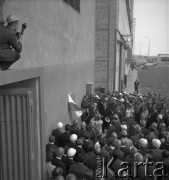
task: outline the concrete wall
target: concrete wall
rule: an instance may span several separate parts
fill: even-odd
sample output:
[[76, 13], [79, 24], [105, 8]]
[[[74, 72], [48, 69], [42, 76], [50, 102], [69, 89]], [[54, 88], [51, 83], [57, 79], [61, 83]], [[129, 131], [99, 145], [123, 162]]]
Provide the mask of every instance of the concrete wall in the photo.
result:
[[12, 69], [16, 69], [44, 67], [44, 100], [45, 112], [47, 116], [46, 125], [46, 142], [48, 141], [48, 137], [58, 121], [63, 121], [65, 124], [70, 122], [70, 118], [68, 112], [68, 93], [73, 94], [78, 105], [85, 93], [85, 87], [87, 82], [94, 82], [95, 46], [95, 0], [81, 0], [80, 9], [80, 13], [74, 9], [62, 0], [14, 0], [5, 2], [3, 13], [5, 17], [9, 14], [14, 14], [21, 19], [21, 23], [25, 22], [28, 24], [23, 39], [23, 49], [20, 60], [11, 67]]

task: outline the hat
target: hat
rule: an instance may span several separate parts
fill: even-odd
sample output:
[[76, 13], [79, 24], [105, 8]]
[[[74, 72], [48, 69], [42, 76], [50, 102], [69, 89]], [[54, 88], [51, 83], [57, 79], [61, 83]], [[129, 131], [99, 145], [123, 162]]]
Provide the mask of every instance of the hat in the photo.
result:
[[160, 119], [163, 119], [163, 115], [162, 114], [158, 114], [158, 116], [156, 116]]
[[117, 139], [114, 141], [114, 144], [115, 148], [119, 149], [121, 146], [121, 140]]
[[127, 130], [127, 125], [123, 124], [122, 126], [121, 124], [121, 129], [123, 130]]
[[98, 95], [95, 95], [95, 98], [100, 99]]
[[143, 138], [142, 137], [139, 141], [142, 147], [147, 147], [148, 143], [147, 139]]
[[117, 98], [116, 97], [112, 97], [113, 100], [117, 100]]
[[153, 146], [157, 148], [160, 148], [161, 144], [161, 141], [158, 139], [153, 139], [152, 142]]
[[72, 148], [69, 148], [67, 152], [67, 156], [70, 157], [71, 157], [75, 156], [76, 152], [76, 149]]
[[100, 146], [99, 142], [96, 142], [95, 145], [95, 149], [100, 148]]
[[124, 102], [124, 99], [122, 98], [121, 97], [120, 102]]
[[77, 139], [77, 135], [76, 134], [72, 134], [70, 137], [70, 141], [73, 142], [75, 142]]
[[7, 16], [6, 21], [7, 24], [12, 22], [19, 21], [19, 20], [15, 15], [11, 14]]
[[60, 129], [64, 128], [63, 127], [63, 123], [62, 122], [58, 122], [57, 124], [57, 128]]

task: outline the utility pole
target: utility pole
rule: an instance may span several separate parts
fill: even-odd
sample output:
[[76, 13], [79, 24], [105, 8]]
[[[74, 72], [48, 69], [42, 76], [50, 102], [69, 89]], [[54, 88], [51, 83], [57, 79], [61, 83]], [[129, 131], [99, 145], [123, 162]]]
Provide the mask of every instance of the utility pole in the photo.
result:
[[149, 42], [148, 43], [148, 58], [150, 55], [150, 37], [149, 36], [145, 36], [145, 38], [147, 38]]

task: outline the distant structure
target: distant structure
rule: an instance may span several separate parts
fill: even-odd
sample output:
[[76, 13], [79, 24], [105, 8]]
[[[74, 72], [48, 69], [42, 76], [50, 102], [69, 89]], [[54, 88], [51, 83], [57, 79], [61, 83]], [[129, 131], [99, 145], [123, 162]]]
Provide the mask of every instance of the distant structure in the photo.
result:
[[169, 54], [158, 54], [158, 63], [163, 63], [168, 62], [169, 64]]
[[134, 0], [96, 0], [96, 33], [95, 42], [96, 46], [95, 50], [95, 86], [96, 90], [100, 88], [104, 89], [106, 91], [113, 91], [113, 90], [117, 91], [122, 92], [127, 83], [127, 77], [130, 67], [130, 62], [132, 61], [133, 31], [133, 16]]

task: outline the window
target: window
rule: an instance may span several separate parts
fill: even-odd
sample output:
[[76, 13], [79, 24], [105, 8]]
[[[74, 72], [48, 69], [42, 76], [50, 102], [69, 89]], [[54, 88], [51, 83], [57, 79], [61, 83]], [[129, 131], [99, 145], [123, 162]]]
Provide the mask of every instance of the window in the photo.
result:
[[80, 12], [80, 0], [62, 0], [71, 6], [73, 8], [79, 12]]

